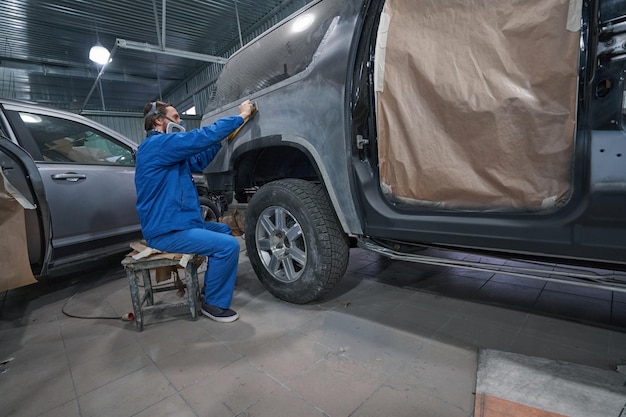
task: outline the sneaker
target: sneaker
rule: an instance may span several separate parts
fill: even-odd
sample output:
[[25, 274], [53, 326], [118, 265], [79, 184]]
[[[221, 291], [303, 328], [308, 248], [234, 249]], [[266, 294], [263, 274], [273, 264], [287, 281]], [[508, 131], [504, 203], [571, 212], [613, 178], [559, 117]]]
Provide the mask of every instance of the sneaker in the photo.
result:
[[228, 323], [237, 320], [239, 316], [238, 313], [231, 309], [223, 309], [219, 307], [207, 304], [203, 301], [201, 309], [202, 314], [217, 322]]

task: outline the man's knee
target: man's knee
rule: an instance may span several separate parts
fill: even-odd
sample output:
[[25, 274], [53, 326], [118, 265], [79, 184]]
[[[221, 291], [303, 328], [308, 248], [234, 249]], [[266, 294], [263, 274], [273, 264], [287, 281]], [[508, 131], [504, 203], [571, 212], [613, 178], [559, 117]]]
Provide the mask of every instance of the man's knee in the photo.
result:
[[219, 245], [219, 249], [213, 256], [217, 258], [224, 258], [233, 256], [240, 252], [240, 246], [239, 242], [236, 238], [229, 235], [225, 235], [220, 238]]
[[228, 225], [223, 223], [219, 223], [219, 231], [222, 233], [230, 235], [232, 234], [231, 227]]
[[227, 244], [225, 245], [228, 252], [229, 253], [233, 253], [237, 252], [237, 254], [240, 250], [240, 245], [239, 240], [234, 237], [230, 236], [228, 236], [226, 240]]
[[205, 222], [204, 227], [207, 231], [208, 230], [219, 233], [230, 235], [232, 234], [230, 226], [224, 223], [216, 222]]

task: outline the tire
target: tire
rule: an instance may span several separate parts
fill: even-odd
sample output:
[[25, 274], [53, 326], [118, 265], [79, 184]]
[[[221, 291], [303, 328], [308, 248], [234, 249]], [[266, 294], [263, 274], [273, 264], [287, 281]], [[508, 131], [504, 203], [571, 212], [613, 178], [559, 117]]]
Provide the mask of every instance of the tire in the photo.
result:
[[204, 221], [210, 221], [215, 222], [219, 221], [221, 215], [221, 211], [213, 201], [207, 197], [201, 196], [200, 195], [199, 199], [202, 212], [202, 216]]
[[253, 196], [248, 205], [245, 224], [245, 239], [247, 252], [252, 266], [260, 281], [271, 294], [280, 299], [292, 303], [303, 304], [319, 299], [332, 290], [346, 272], [349, 255], [349, 248], [347, 236], [343, 231], [335, 214], [326, 193], [320, 185], [299, 179], [285, 179], [269, 183], [260, 188]]

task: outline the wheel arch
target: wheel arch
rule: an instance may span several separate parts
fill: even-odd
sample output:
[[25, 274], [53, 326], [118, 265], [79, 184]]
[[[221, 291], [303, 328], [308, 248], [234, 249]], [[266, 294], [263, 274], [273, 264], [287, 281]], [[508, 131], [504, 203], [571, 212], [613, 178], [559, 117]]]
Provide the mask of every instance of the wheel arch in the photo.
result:
[[245, 189], [257, 187], [275, 180], [287, 178], [295, 178], [324, 183], [320, 167], [315, 158], [305, 147], [297, 143], [283, 141], [279, 138], [271, 138], [262, 145], [251, 149], [242, 149], [234, 154], [232, 159], [233, 187], [236, 195]]
[[[263, 137], [257, 137], [252, 140], [248, 139], [240, 144], [234, 143], [235, 147], [229, 148], [225, 156], [228, 161], [218, 169], [205, 171], [210, 189], [221, 191], [235, 191], [235, 196], [239, 202], [246, 202], [247, 199], [240, 200], [236, 194], [248, 187], [254, 188], [275, 180], [287, 178], [295, 178], [318, 182], [326, 192], [342, 227], [345, 233], [352, 234], [362, 234], [362, 225], [354, 218], [348, 219], [344, 213], [354, 213], [356, 203], [352, 200], [351, 193], [342, 192], [333, 184], [339, 178], [345, 177], [345, 166], [337, 166], [324, 162], [323, 156], [313, 144], [306, 138], [295, 135], [283, 135], [279, 134]], [[280, 163], [275, 163], [279, 155], [282, 159]], [[345, 178], [346, 183], [350, 183], [349, 178]]]

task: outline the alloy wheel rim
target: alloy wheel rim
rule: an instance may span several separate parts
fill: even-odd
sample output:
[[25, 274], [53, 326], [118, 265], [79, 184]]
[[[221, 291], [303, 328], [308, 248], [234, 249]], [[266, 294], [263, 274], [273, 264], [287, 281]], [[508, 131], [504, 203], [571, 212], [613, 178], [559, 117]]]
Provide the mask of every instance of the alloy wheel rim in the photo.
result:
[[301, 225], [290, 211], [282, 207], [271, 206], [262, 211], [257, 222], [255, 236], [258, 255], [265, 267], [271, 275], [281, 282], [290, 283], [298, 280], [304, 272], [307, 262], [307, 250], [305, 238]]

